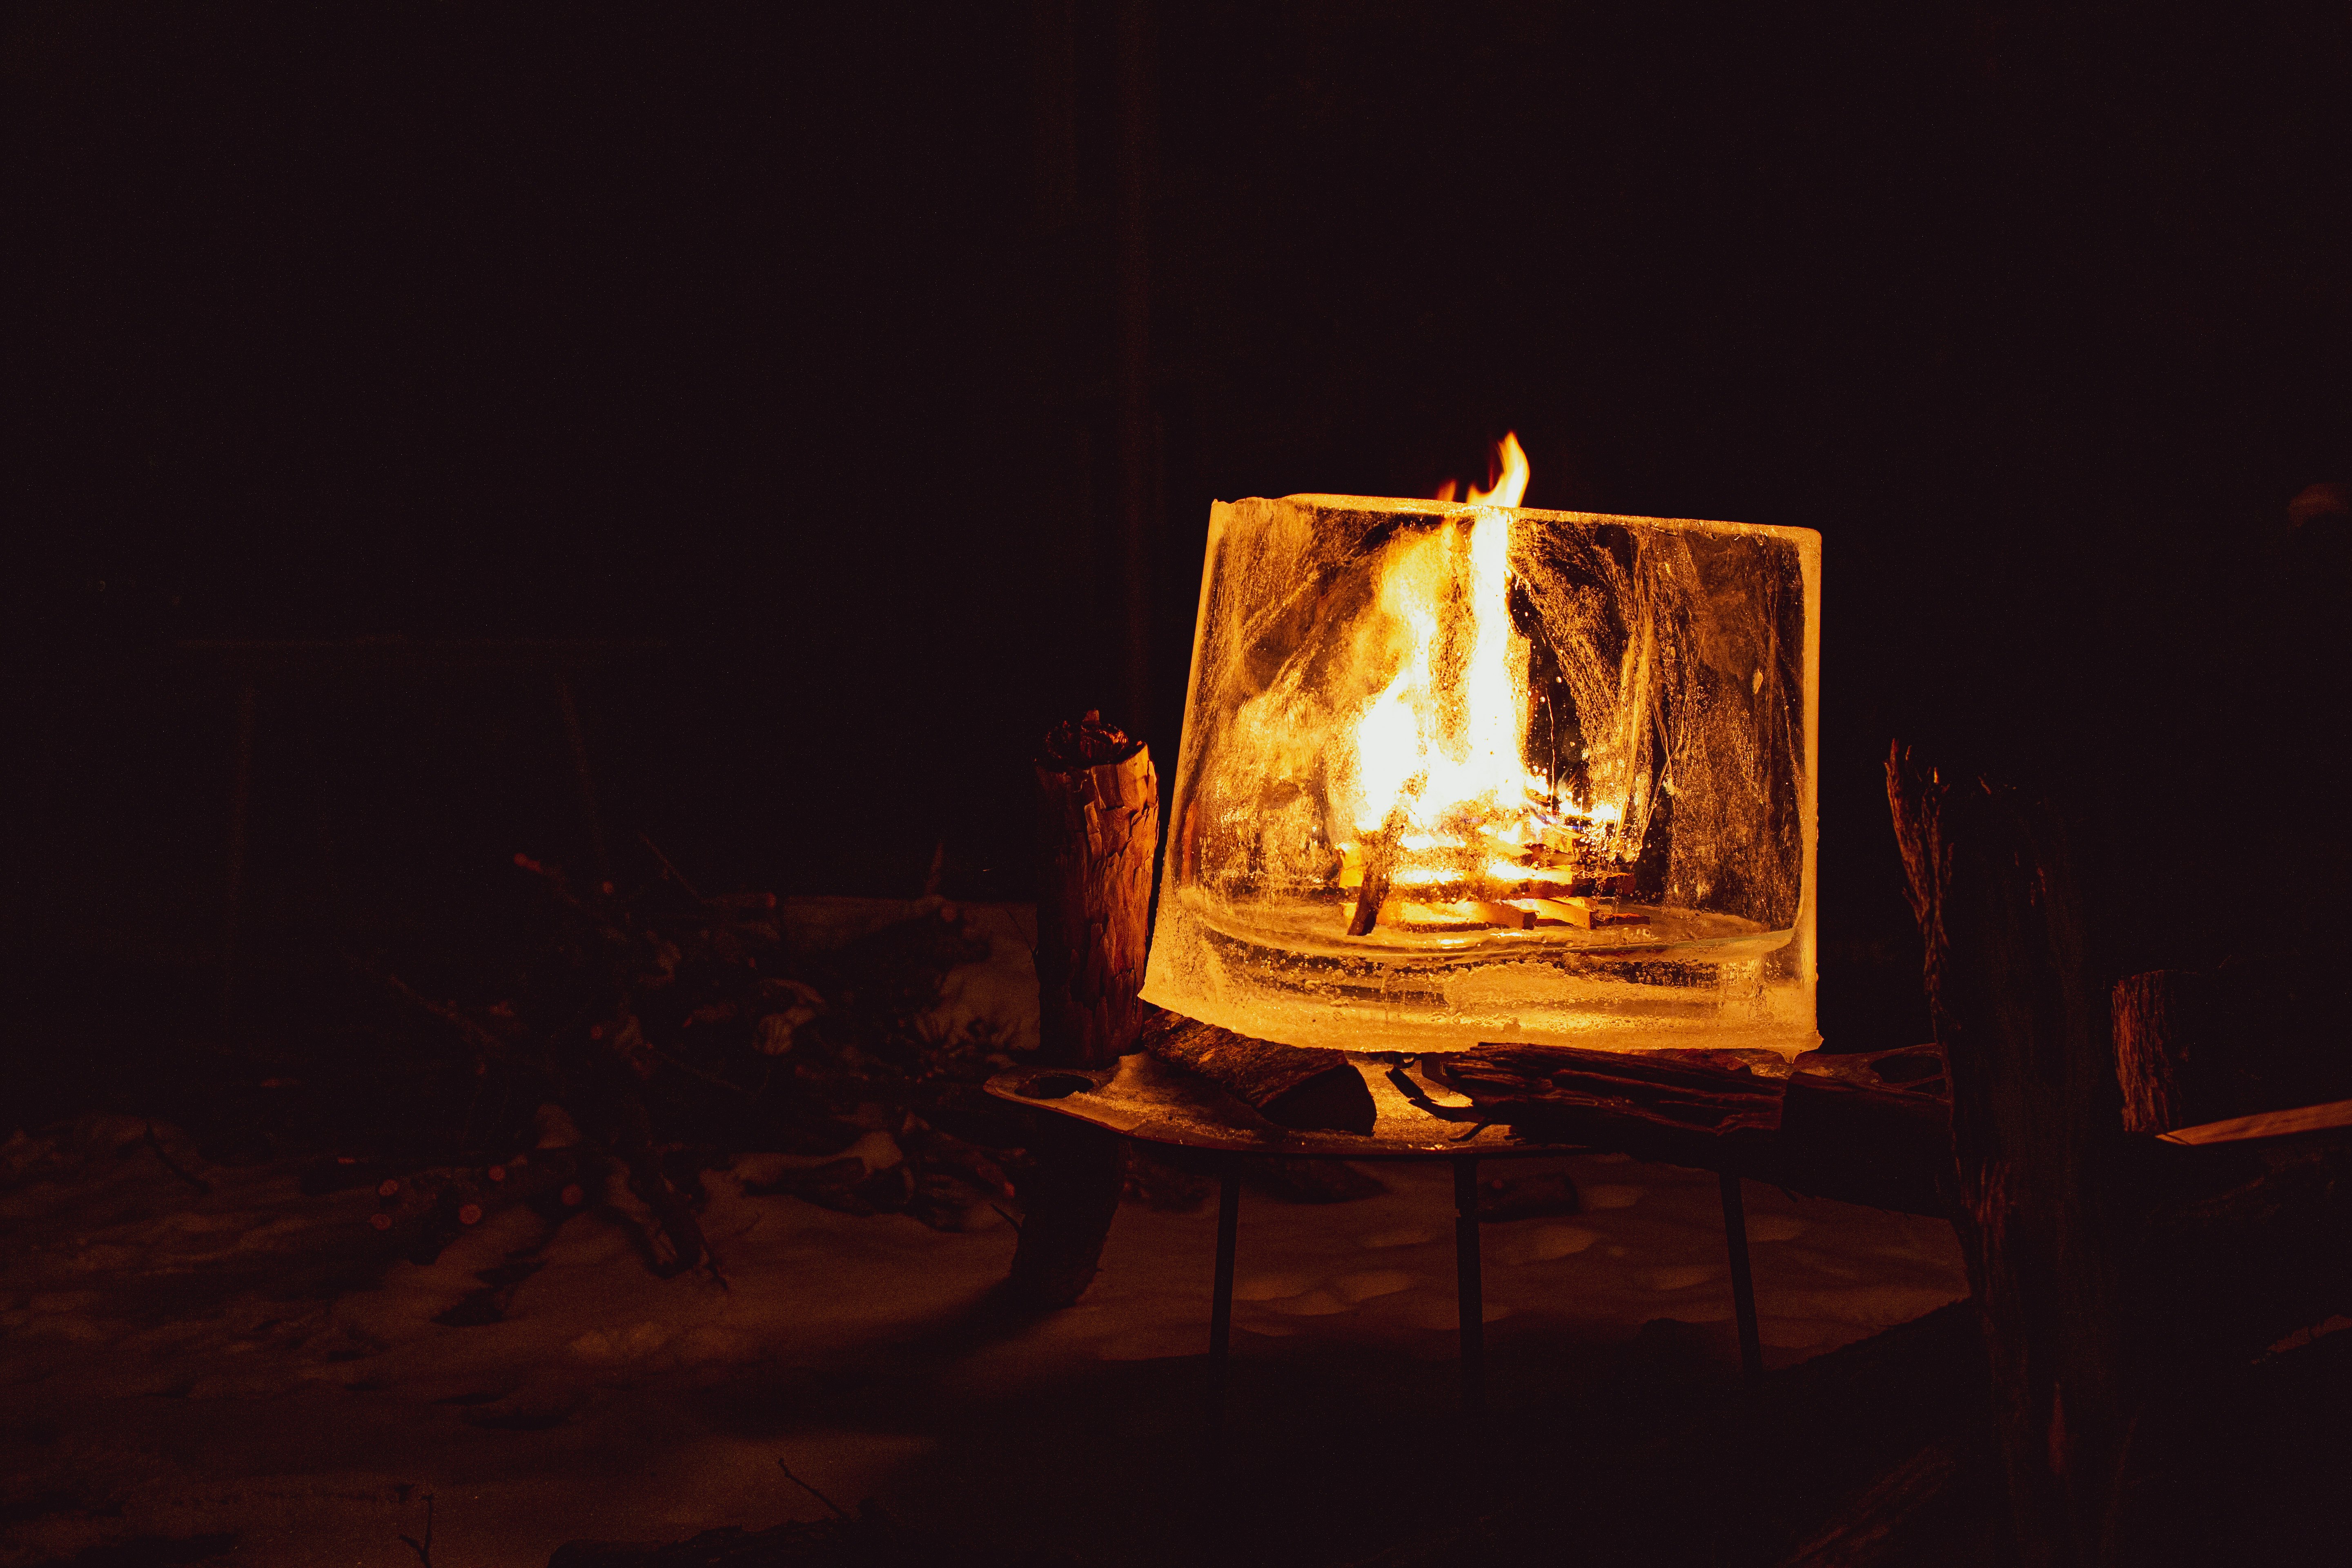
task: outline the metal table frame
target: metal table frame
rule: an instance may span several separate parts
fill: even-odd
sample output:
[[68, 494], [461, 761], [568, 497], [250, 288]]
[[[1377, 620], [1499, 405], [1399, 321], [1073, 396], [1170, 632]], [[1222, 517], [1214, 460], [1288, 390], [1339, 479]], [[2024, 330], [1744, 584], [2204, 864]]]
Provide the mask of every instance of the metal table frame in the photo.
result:
[[[1442, 1159], [1451, 1165], [1455, 1211], [1457, 1316], [1463, 1409], [1473, 1419], [1484, 1412], [1483, 1261], [1477, 1212], [1480, 1160], [1557, 1156], [1594, 1151], [1601, 1144], [1525, 1142], [1491, 1124], [1447, 1112], [1417, 1089], [1409, 1067], [1365, 1073], [1382, 1114], [1372, 1133], [1288, 1131], [1247, 1116], [1203, 1084], [1135, 1055], [1108, 1068], [1021, 1070], [999, 1075], [987, 1087], [997, 1098], [1063, 1114], [1141, 1142], [1218, 1156], [1219, 1199], [1210, 1336], [1209, 1411], [1213, 1435], [1222, 1430], [1230, 1347], [1243, 1162], [1252, 1157], [1391, 1161]], [[1739, 1175], [1727, 1169], [1717, 1170], [1743, 1374], [1752, 1379], [1761, 1372], [1761, 1351]], [[1362, 1058], [1360, 1069], [1381, 1064], [1375, 1058]], [[1395, 1086], [1385, 1095], [1379, 1091], [1383, 1078]]]

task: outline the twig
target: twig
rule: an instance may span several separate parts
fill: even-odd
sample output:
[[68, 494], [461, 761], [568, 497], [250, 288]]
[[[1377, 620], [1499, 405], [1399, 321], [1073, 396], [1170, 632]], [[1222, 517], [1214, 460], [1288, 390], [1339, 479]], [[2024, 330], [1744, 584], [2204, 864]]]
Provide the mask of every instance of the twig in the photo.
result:
[[166, 1168], [201, 1195], [208, 1195], [212, 1189], [209, 1183], [192, 1174], [171, 1157], [156, 1136], [152, 1122], [147, 1123], [143, 1141]]
[[427, 1521], [422, 1542], [414, 1537], [403, 1533], [398, 1537], [416, 1552], [423, 1568], [433, 1568], [430, 1553], [433, 1535], [434, 1495], [427, 1493], [425, 1500], [427, 1506]]
[[795, 1475], [782, 1458], [777, 1458], [776, 1464], [786, 1479], [814, 1497], [835, 1515], [845, 1521], [852, 1521], [852, 1517], [815, 1488]]
[[706, 901], [693, 885], [647, 836], [641, 831], [637, 835], [641, 843], [659, 862], [666, 875], [674, 881], [699, 903]]

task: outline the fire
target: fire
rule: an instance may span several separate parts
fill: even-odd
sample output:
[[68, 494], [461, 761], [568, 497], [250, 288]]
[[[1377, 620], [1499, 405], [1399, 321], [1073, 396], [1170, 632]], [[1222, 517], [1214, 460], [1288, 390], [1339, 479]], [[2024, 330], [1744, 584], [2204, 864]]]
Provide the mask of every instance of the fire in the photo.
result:
[[[1497, 478], [1494, 482], [1494, 489], [1486, 492], [1471, 488], [1465, 500], [1471, 504], [1486, 503], [1511, 509], [1521, 506], [1529, 476], [1529, 463], [1514, 433], [1507, 433], [1496, 449]], [[1450, 478], [1442, 483], [1433, 498], [1443, 502], [1454, 502], [1461, 488], [1458, 480]]]
[[1498, 477], [1492, 490], [1484, 492], [1472, 489], [1466, 499], [1472, 504], [1486, 503], [1506, 508], [1516, 508], [1521, 505], [1529, 477], [1529, 463], [1514, 433], [1507, 433], [1497, 447]]
[[1530, 644], [1513, 626], [1510, 601], [1514, 515], [1528, 484], [1529, 462], [1514, 433], [1499, 443], [1494, 488], [1468, 492], [1475, 513], [1396, 542], [1383, 564], [1376, 594], [1381, 618], [1392, 633], [1383, 650], [1398, 659], [1395, 675], [1368, 701], [1351, 731], [1352, 755], [1331, 759], [1335, 806], [1356, 831], [1356, 842], [1340, 845], [1340, 886], [1359, 890], [1352, 934], [1398, 917], [1383, 905], [1391, 893], [1489, 901], [1483, 915], [1463, 917], [1496, 923], [1492, 900], [1519, 898], [1531, 904], [1619, 889], [1623, 872], [1602, 850], [1608, 821], [1559, 798], [1545, 773], [1530, 767], [1524, 752], [1529, 709]]

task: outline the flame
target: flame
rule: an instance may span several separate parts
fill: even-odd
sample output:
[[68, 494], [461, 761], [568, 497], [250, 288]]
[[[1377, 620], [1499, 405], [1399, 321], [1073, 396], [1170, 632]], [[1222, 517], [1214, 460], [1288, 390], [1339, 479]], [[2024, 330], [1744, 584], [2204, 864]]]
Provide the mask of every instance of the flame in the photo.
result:
[[1529, 476], [1529, 462], [1514, 433], [1507, 433], [1497, 447], [1498, 476], [1492, 490], [1483, 492], [1474, 488], [1465, 498], [1472, 504], [1489, 504], [1508, 509], [1521, 506]]
[[1399, 545], [1383, 570], [1379, 591], [1381, 608], [1405, 633], [1406, 654], [1391, 683], [1368, 706], [1355, 731], [1356, 826], [1365, 833], [1380, 831], [1396, 812], [1423, 832], [1467, 807], [1482, 817], [1516, 821], [1531, 784], [1540, 793], [1544, 781], [1528, 772], [1521, 753], [1527, 708], [1528, 643], [1512, 627], [1509, 611], [1509, 555], [1514, 521], [1506, 510], [1523, 496], [1529, 473], [1527, 457], [1512, 434], [1496, 449], [1500, 477], [1492, 491], [1470, 490], [1470, 501], [1486, 507], [1467, 526], [1445, 525]]
[[[1353, 756], [1333, 759], [1333, 804], [1362, 841], [1341, 848], [1358, 887], [1376, 859], [1384, 883], [1397, 888], [1569, 882], [1560, 862], [1591, 854], [1616, 814], [1559, 801], [1546, 774], [1529, 767], [1523, 751], [1529, 713], [1529, 643], [1512, 625], [1510, 562], [1517, 507], [1528, 484], [1529, 462], [1513, 433], [1498, 445], [1493, 489], [1467, 492], [1475, 513], [1395, 542], [1383, 563], [1376, 592], [1380, 618], [1391, 633], [1382, 654], [1399, 659], [1389, 683], [1366, 703], [1352, 731]], [[1457, 487], [1449, 479], [1437, 499], [1450, 501]]]
[[[1473, 486], [1465, 498], [1469, 504], [1486, 504], [1513, 508], [1521, 506], [1529, 477], [1529, 463], [1514, 433], [1508, 433], [1497, 446], [1495, 468], [1497, 475], [1492, 490], [1481, 491]], [[1453, 502], [1461, 492], [1461, 482], [1450, 477], [1438, 487], [1434, 499], [1442, 502]]]

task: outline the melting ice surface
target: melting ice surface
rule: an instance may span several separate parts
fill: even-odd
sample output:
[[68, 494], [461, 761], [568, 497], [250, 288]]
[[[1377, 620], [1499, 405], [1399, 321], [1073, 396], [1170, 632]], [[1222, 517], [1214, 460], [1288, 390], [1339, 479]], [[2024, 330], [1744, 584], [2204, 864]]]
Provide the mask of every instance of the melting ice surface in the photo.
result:
[[1819, 535], [1804, 530], [1323, 495], [1213, 507], [1147, 999], [1257, 1037], [1362, 1050], [1429, 1051], [1506, 1039], [1633, 1049], [1660, 1046], [1764, 1047], [1790, 1055], [1812, 1046]]

